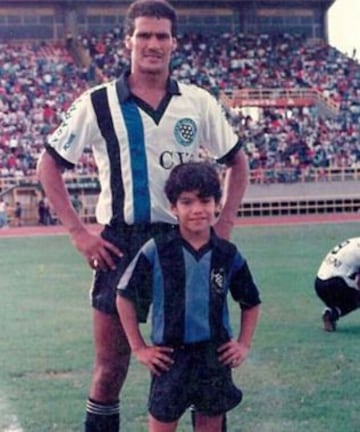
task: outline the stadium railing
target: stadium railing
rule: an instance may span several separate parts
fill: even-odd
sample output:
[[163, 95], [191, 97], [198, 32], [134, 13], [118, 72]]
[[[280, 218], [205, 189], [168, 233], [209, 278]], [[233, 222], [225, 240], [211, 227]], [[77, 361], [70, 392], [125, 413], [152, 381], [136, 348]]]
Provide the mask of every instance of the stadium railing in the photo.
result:
[[264, 199], [245, 199], [238, 212], [238, 217], [278, 216], [320, 214], [351, 213], [360, 213], [360, 194], [358, 197], [350, 196], [337, 197], [325, 196], [317, 196], [309, 198], [299, 197], [284, 197], [280, 196], [275, 198]]
[[[289, 196], [289, 193], [280, 192], [274, 196], [259, 197], [247, 196], [238, 212], [238, 216], [269, 216], [299, 214], [314, 214], [346, 212], [360, 212], [360, 191], [356, 184], [360, 179], [360, 167], [358, 168], [313, 168], [307, 171], [300, 171], [294, 168], [270, 169], [258, 169], [250, 171], [250, 185], [267, 188], [271, 186], [282, 185], [286, 188], [292, 185], [305, 184], [310, 188], [317, 184], [328, 184], [325, 193], [305, 197], [298, 193]], [[36, 176], [18, 178], [12, 177], [0, 177], [0, 194], [8, 204], [9, 218], [12, 222], [16, 200], [21, 202], [23, 210], [23, 225], [36, 225], [38, 219], [37, 204], [41, 197], [43, 192]], [[82, 207], [79, 213], [83, 220], [88, 223], [96, 222], [95, 213], [97, 197], [99, 192], [99, 185], [97, 175], [77, 175], [69, 172], [65, 177], [65, 181], [70, 194], [77, 194], [82, 203]], [[333, 184], [345, 182], [352, 187], [342, 195], [331, 193]]]
[[320, 104], [325, 105], [328, 110], [334, 115], [339, 114], [340, 108], [340, 104], [332, 98], [328, 97], [327, 98], [318, 90], [310, 88], [287, 89], [281, 88], [263, 88], [255, 89], [246, 88], [240, 89], [231, 90], [231, 92], [221, 92], [219, 96], [220, 101], [228, 108], [233, 107], [285, 107], [298, 107], [311, 106]]
[[347, 167], [339, 168], [336, 167], [326, 168], [319, 167], [319, 168], [310, 167], [305, 169], [300, 169], [296, 167], [289, 167], [279, 168], [273, 167], [275, 168], [258, 168], [250, 170], [250, 183], [255, 184], [287, 183], [313, 183], [326, 181], [331, 182], [356, 181], [360, 180], [360, 168], [351, 168]]
[[[250, 169], [250, 182], [256, 184], [268, 184], [270, 179], [274, 183], [301, 182], [308, 182], [331, 181], [339, 182], [351, 180], [357, 181], [360, 180], [360, 167], [329, 167], [325, 168], [321, 167], [318, 168], [314, 167], [301, 169], [297, 167], [265, 168]], [[78, 174], [68, 172], [64, 178], [70, 192], [77, 190], [98, 190], [99, 184], [97, 174]], [[14, 176], [0, 177], [0, 196], [6, 191], [12, 188], [30, 186], [39, 188], [41, 190], [40, 184], [36, 176], [26, 176], [16, 177]]]

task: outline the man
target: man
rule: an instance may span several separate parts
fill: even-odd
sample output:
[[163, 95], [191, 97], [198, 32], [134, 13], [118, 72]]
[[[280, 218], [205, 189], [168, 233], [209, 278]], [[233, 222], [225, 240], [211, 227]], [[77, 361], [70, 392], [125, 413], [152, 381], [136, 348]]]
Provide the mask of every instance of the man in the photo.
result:
[[[164, 184], [172, 166], [197, 158], [202, 147], [218, 161], [227, 166], [223, 210], [215, 228], [219, 236], [229, 238], [248, 180], [248, 164], [239, 140], [227, 122], [219, 105], [208, 93], [194, 86], [183, 85], [169, 78], [169, 65], [172, 52], [176, 49], [176, 12], [165, 0], [138, 0], [130, 4], [125, 22], [125, 44], [130, 54], [131, 69], [117, 80], [97, 87], [81, 95], [69, 110], [62, 125], [49, 137], [47, 146], [38, 163], [39, 178], [62, 223], [68, 230], [74, 245], [95, 271], [92, 292], [95, 357], [93, 376], [87, 405], [85, 432], [119, 431], [119, 394], [127, 373], [130, 355], [130, 349], [117, 315], [115, 303], [117, 283], [123, 271], [143, 243], [156, 233], [170, 231], [176, 220], [172, 214], [163, 192]], [[99, 237], [88, 230], [72, 207], [61, 173], [62, 168], [73, 168], [86, 145], [91, 144], [98, 166], [101, 188], [96, 213], [98, 223], [105, 226]], [[146, 310], [138, 312], [146, 316]]]
[[327, 254], [321, 264], [315, 280], [315, 290], [319, 298], [324, 302], [326, 306], [322, 314], [323, 325], [325, 331], [332, 332], [336, 331], [336, 326], [339, 319], [360, 307], [360, 237], [348, 239], [333, 247]]

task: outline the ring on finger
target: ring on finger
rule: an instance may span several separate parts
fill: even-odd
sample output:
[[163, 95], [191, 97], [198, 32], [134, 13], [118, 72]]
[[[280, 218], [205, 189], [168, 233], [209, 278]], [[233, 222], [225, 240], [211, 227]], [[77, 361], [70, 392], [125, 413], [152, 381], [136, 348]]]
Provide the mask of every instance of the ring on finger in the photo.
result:
[[95, 268], [97, 268], [99, 263], [97, 259], [94, 257], [92, 257], [91, 260], [92, 266]]

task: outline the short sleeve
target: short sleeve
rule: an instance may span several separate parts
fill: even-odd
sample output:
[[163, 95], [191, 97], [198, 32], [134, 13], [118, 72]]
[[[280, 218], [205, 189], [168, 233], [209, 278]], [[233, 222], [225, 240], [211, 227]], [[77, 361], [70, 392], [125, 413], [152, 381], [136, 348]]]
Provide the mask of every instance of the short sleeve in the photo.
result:
[[238, 253], [234, 259], [233, 270], [231, 275], [230, 284], [230, 291], [235, 301], [239, 302], [242, 309], [248, 309], [252, 307], [256, 306], [261, 303], [259, 291], [255, 283], [247, 263]]
[[80, 97], [75, 100], [68, 110], [64, 113], [63, 118], [61, 123], [53, 133], [48, 136], [46, 148], [61, 164], [62, 160], [66, 168], [76, 164], [86, 146], [90, 146], [96, 132], [97, 125], [90, 97], [90, 91], [83, 93]]

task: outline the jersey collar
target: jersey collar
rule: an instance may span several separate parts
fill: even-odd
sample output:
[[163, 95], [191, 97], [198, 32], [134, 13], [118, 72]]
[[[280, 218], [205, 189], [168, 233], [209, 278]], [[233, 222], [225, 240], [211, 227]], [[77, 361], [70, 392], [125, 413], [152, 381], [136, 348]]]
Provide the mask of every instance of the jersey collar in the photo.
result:
[[[132, 97], [132, 96], [128, 82], [128, 79], [130, 74], [130, 70], [126, 70], [120, 77], [116, 82], [117, 91], [120, 103], [123, 103]], [[181, 95], [179, 85], [177, 81], [169, 77], [167, 84], [167, 91], [168, 95]]]
[[209, 242], [200, 249], [196, 251], [191, 246], [186, 240], [182, 238], [180, 234], [179, 228], [177, 225], [174, 230], [168, 235], [168, 240], [175, 242], [179, 242], [188, 250], [198, 259], [202, 257], [206, 253], [210, 250], [215, 248], [220, 247], [220, 238], [216, 235], [215, 230], [211, 226]]

